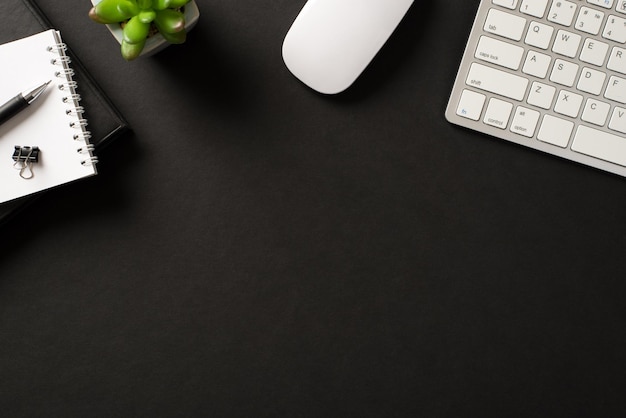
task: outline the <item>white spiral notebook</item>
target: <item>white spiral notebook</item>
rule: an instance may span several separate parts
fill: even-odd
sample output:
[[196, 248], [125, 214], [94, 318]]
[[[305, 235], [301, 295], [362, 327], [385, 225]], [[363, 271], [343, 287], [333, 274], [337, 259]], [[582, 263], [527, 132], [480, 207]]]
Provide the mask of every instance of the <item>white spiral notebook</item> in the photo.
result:
[[97, 159], [93, 153], [93, 146], [89, 143], [90, 135], [80, 102], [79, 89], [74, 80], [70, 60], [66, 54], [66, 47], [58, 30], [50, 29], [7, 43], [0, 45], [0, 104], [5, 103], [23, 91], [49, 81], [49, 85], [33, 103], [0, 125], [0, 204], [80, 179], [97, 174], [96, 165]]

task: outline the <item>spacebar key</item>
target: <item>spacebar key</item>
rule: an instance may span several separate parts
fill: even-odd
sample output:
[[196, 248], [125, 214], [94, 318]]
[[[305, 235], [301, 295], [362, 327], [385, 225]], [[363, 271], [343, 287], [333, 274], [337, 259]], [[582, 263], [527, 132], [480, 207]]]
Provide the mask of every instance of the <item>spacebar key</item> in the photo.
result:
[[626, 138], [616, 135], [591, 128], [581, 125], [577, 129], [571, 148], [574, 151], [617, 164], [622, 166], [626, 166]]
[[513, 99], [518, 100], [523, 100], [528, 84], [528, 79], [477, 63], [472, 63], [466, 81], [467, 85], [483, 90]]

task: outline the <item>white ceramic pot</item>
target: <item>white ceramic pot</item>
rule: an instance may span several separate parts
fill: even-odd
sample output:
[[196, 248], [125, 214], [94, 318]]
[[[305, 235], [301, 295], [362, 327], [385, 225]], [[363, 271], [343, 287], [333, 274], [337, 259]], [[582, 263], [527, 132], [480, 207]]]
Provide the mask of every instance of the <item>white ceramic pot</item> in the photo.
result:
[[[143, 57], [151, 55], [161, 50], [170, 45], [161, 34], [157, 33], [147, 39], [146, 43], [139, 57]], [[199, 10], [195, 0], [192, 0], [184, 6], [185, 28], [188, 33], [195, 25], [199, 18]], [[105, 25], [120, 45], [121, 45], [123, 37], [122, 27], [118, 24], [107, 24]], [[91, 0], [92, 6], [98, 4], [101, 0]]]

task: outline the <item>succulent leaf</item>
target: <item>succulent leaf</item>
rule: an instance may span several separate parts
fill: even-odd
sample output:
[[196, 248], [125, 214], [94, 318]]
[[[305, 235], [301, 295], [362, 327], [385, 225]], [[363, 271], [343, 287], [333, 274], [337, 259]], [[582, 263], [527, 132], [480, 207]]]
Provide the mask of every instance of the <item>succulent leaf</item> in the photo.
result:
[[135, 44], [145, 41], [149, 31], [150, 25], [149, 23], [145, 23], [140, 20], [139, 16], [133, 16], [126, 24], [123, 29], [123, 40], [128, 43]]
[[155, 18], [156, 14], [154, 10], [148, 9], [150, 10], [142, 10], [138, 15], [139, 20], [144, 23], [148, 23], [152, 22]]
[[128, 61], [130, 61], [138, 57], [141, 53], [145, 45], [146, 41], [144, 40], [141, 42], [132, 44], [128, 43], [123, 40], [121, 46], [121, 53], [122, 57]]
[[185, 29], [185, 21], [183, 13], [175, 10], [169, 9], [165, 9], [156, 11], [156, 16], [154, 22], [158, 30], [162, 33], [166, 33], [170, 34], [182, 31]]
[[132, 1], [124, 0], [103, 0], [92, 8], [89, 13], [90, 18], [100, 23], [115, 23], [124, 21], [137, 14], [139, 11], [137, 4]]
[[189, 3], [191, 1], [189, 0], [170, 0], [170, 8], [178, 8], [183, 6]]
[[153, 8], [157, 10], [163, 10], [168, 8], [175, 9], [183, 6], [187, 4], [191, 0], [153, 0]]
[[153, 4], [153, 8], [156, 10], [161, 10], [165, 9], [169, 7], [170, 0], [154, 0]]
[[181, 31], [172, 33], [162, 32], [161, 31], [161, 35], [170, 43], [175, 44], [181, 44], [185, 42], [186, 38], [186, 32], [187, 31], [183, 30]]
[[89, 18], [94, 21], [98, 23], [107, 24], [112, 23], [116, 23], [101, 18], [101, 17], [97, 15], [95, 7], [93, 7], [89, 10], [88, 14]]
[[152, 6], [152, 0], [136, 0], [136, 2], [140, 9], [147, 10], [145, 9], [150, 9]]

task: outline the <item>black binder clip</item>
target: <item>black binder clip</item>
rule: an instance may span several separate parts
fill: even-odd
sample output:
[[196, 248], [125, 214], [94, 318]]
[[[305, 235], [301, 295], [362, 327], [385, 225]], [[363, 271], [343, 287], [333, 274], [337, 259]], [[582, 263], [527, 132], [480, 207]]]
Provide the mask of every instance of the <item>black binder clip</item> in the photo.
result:
[[36, 146], [31, 147], [29, 146], [17, 146], [17, 144], [14, 148], [14, 152], [12, 157], [14, 161], [13, 167], [20, 170], [20, 177], [27, 179], [31, 179], [34, 175], [32, 168], [32, 164], [39, 162], [39, 155], [40, 149]]

